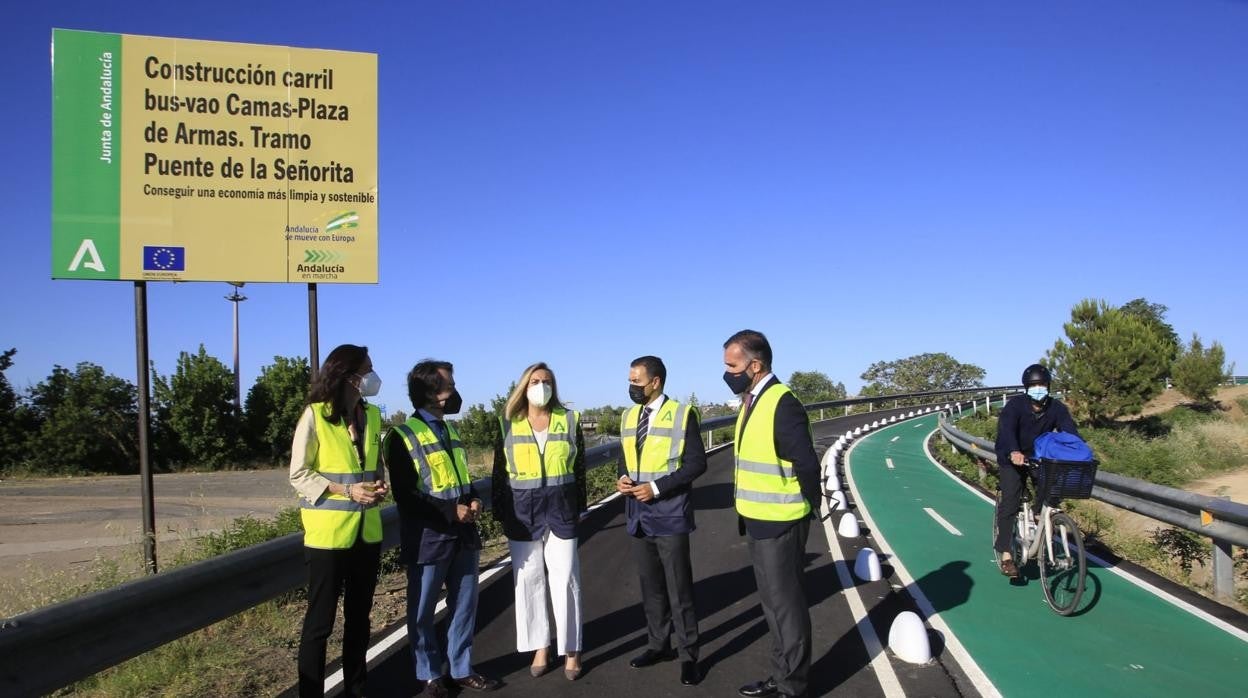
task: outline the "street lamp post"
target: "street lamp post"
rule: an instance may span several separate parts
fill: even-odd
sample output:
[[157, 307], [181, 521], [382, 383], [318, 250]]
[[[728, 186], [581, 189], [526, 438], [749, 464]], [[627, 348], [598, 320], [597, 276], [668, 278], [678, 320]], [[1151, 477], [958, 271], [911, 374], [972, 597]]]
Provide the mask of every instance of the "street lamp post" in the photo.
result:
[[243, 286], [245, 282], [228, 282], [235, 287], [231, 295], [224, 297], [233, 303], [233, 367], [235, 387], [234, 403], [237, 411], [241, 411], [241, 388], [239, 352], [239, 303], [246, 300], [246, 296], [241, 295], [238, 289]]

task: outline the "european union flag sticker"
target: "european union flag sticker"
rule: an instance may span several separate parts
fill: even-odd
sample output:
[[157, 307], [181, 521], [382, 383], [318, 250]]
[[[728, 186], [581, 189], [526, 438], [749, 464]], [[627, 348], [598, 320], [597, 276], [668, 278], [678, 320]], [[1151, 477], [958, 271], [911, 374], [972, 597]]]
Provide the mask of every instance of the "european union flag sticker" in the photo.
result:
[[181, 246], [143, 246], [143, 271], [185, 271], [185, 248]]

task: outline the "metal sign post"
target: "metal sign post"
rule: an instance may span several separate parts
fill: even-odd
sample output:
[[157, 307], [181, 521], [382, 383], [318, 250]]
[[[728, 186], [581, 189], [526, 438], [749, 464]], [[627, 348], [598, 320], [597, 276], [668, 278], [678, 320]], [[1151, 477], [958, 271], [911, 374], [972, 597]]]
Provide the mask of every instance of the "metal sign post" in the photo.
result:
[[139, 462], [142, 506], [144, 558], [146, 571], [150, 574], [157, 573], [157, 564], [155, 544], [154, 502], [153, 479], [149, 455], [150, 394], [146, 285], [146, 281], [135, 281], [136, 343], [138, 402], [138, 430]]
[[315, 381], [319, 368], [319, 347], [318, 338], [319, 334], [317, 300], [317, 285], [313, 283], [308, 283], [308, 298], [310, 355], [311, 379]]

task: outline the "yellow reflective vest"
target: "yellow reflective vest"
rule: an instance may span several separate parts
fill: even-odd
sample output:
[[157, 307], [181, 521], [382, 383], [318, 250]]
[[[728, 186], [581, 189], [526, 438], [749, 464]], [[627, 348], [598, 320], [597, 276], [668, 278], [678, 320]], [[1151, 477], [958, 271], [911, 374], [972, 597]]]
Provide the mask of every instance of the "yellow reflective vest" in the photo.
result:
[[810, 505], [803, 495], [792, 462], [780, 459], [776, 451], [774, 427], [777, 408], [781, 398], [791, 392], [787, 386], [777, 383], [765, 389], [755, 400], [747, 423], [745, 408], [740, 411], [736, 426], [736, 438], [733, 446], [735, 461], [735, 499], [737, 512], [746, 518], [768, 521], [790, 521], [803, 518], [811, 512]]
[[[366, 425], [363, 444], [365, 460], [362, 465], [345, 423], [335, 425], [325, 420], [332, 407], [327, 403], [315, 403], [310, 406], [314, 417], [317, 442], [317, 453], [313, 469], [332, 482], [345, 485], [377, 481], [380, 426], [380, 412], [376, 406], [366, 404]], [[352, 547], [357, 537], [361, 536], [366, 543], [379, 543], [382, 538], [382, 526], [379, 506], [364, 507], [345, 496], [331, 494], [327, 491], [316, 503], [301, 499], [301, 517], [305, 532], [304, 545], [311, 548], [328, 549], [346, 549]]]
[[646, 406], [637, 405], [626, 411], [623, 419], [621, 431], [621, 444], [627, 473], [634, 482], [651, 482], [679, 470], [684, 449], [686, 431], [692, 407], [669, 398], [662, 403], [655, 414], [650, 415], [649, 424], [639, 460], [635, 443], [641, 412]]
[[467, 468], [465, 451], [458, 432], [452, 424], [444, 422], [451, 451], [440, 441], [432, 428], [422, 420], [412, 416], [403, 424], [396, 427], [393, 433], [401, 437], [417, 469], [420, 490], [437, 499], [455, 501], [469, 492], [471, 481]]
[[573, 467], [576, 457], [576, 442], [575, 437], [579, 416], [577, 412], [560, 408], [552, 410], [544, 452], [540, 451], [530, 423], [524, 415], [512, 420], [500, 419], [510, 487], [514, 490], [526, 490], [575, 483]]

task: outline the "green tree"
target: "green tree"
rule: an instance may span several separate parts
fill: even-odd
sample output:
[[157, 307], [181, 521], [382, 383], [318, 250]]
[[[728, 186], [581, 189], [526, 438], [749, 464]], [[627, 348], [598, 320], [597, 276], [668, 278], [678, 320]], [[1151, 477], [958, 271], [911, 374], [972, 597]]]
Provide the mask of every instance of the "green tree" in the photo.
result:
[[396, 410], [391, 413], [386, 421], [390, 426], [395, 426], [403, 424], [409, 419], [409, 414], [402, 410]]
[[1102, 301], [1085, 299], [1073, 307], [1070, 322], [1064, 324], [1066, 340], [1059, 339], [1047, 354], [1046, 361], [1054, 370], [1056, 387], [1064, 392], [1076, 417], [1088, 420], [1097, 425], [1107, 425], [1119, 417], [1139, 413], [1147, 401], [1157, 395], [1170, 368], [1168, 340], [1156, 326], [1134, 314], [1125, 312]]
[[1143, 298], [1136, 298], [1124, 304], [1120, 309], [1123, 312], [1136, 317], [1143, 321], [1163, 338], [1170, 349], [1167, 356], [1169, 362], [1175, 361], [1182, 349], [1182, 343], [1177, 333], [1171, 325], [1165, 321], [1165, 315], [1169, 308], [1162, 304], [1152, 303]]
[[26, 439], [29, 413], [22, 404], [17, 393], [12, 387], [4, 373], [13, 365], [13, 358], [16, 353], [16, 348], [11, 348], [0, 354], [0, 471], [18, 463], [23, 457], [22, 445]]
[[247, 434], [252, 444], [272, 463], [288, 460], [296, 424], [306, 404], [311, 375], [310, 364], [306, 358], [275, 356], [272, 364], [262, 367], [260, 375], [248, 393], [244, 405]]
[[499, 423], [496, 413], [487, 409], [483, 403], [473, 405], [454, 422], [462, 440], [466, 445], [481, 448], [492, 448], [500, 432]]
[[803, 404], [844, 399], [848, 395], [843, 383], [833, 381], [823, 373], [816, 371], [795, 371], [786, 384]]
[[137, 437], [137, 391], [134, 385], [124, 379], [108, 374], [98, 365], [82, 362], [72, 371], [57, 365], [46, 380], [32, 387], [29, 396], [32, 424], [25, 447], [29, 462], [38, 468], [50, 471], [76, 471], [122, 473], [137, 473], [138, 460]]
[[1172, 367], [1171, 376], [1175, 388], [1200, 405], [1211, 406], [1214, 402], [1214, 397], [1217, 387], [1226, 380], [1225, 355], [1223, 347], [1216, 341], [1206, 350], [1195, 332], [1187, 348], [1182, 351]]
[[473, 405], [464, 413], [456, 419], [452, 420], [466, 445], [482, 448], [492, 448], [500, 432], [498, 418], [502, 415], [507, 398], [516, 383], [512, 382], [509, 387], [507, 392], [495, 396], [491, 401], [489, 410], [485, 405], [480, 403]]
[[207, 354], [201, 344], [196, 354], [180, 353], [174, 373], [169, 378], [157, 377], [154, 383], [157, 400], [167, 406], [169, 427], [184, 451], [189, 464], [214, 469], [236, 465], [245, 452], [243, 421], [234, 406], [234, 380], [232, 372], [221, 361]]
[[981, 387], [985, 373], [984, 369], [974, 365], [961, 363], [948, 354], [943, 353], [926, 353], [892, 361], [874, 363], [859, 377], [866, 382], [861, 392], [863, 396], [885, 395], [896, 393], [909, 393]]
[[601, 435], [618, 436], [621, 428], [621, 419], [624, 408], [618, 408], [608, 405], [597, 410], [597, 433]]

